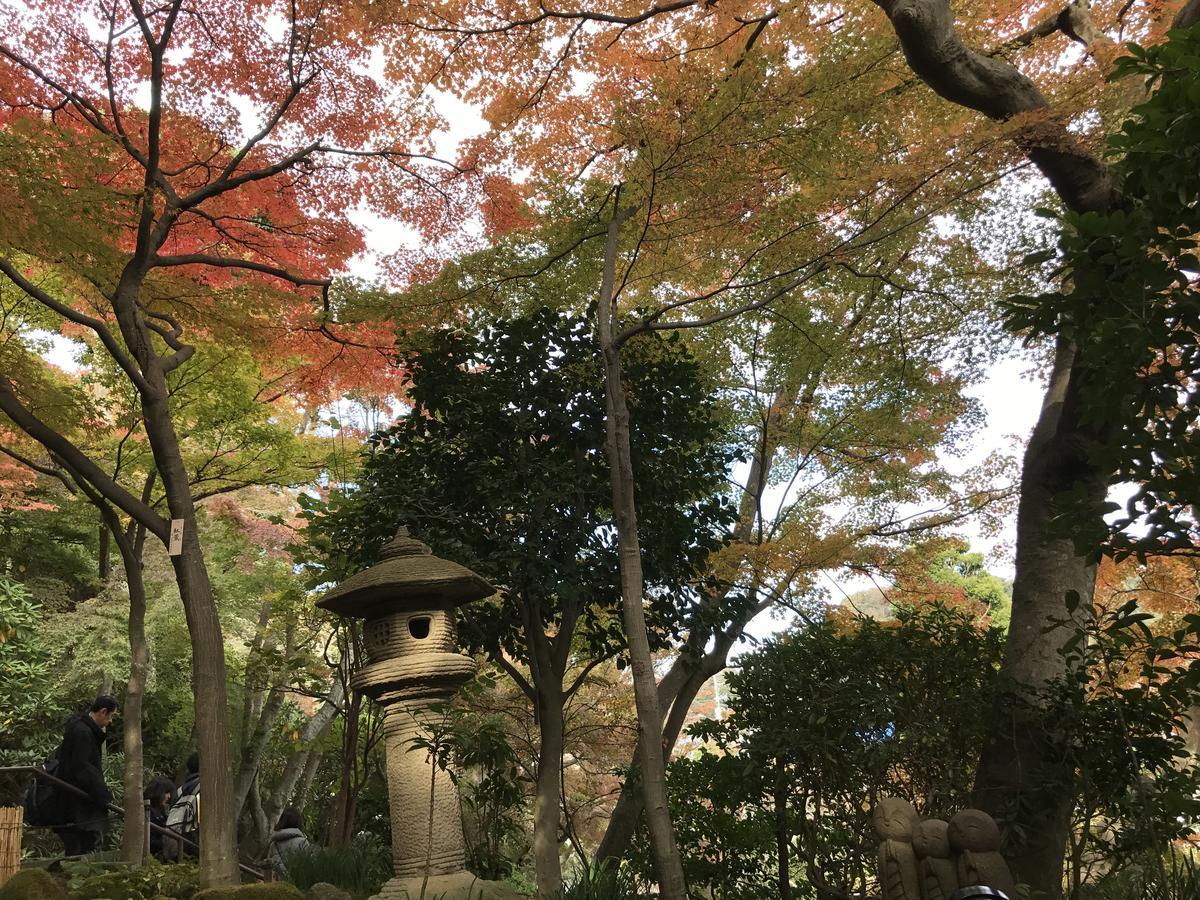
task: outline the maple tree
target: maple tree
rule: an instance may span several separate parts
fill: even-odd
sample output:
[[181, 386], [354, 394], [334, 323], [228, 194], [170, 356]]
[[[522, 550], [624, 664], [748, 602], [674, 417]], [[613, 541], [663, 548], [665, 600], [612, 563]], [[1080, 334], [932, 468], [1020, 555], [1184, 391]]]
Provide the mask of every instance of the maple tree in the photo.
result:
[[63, 5], [51, 2], [4, 8], [0, 64], [7, 217], [0, 231], [0, 272], [34, 323], [93, 336], [133, 389], [166, 515], [117, 481], [45, 415], [44, 399], [28, 376], [38, 362], [22, 342], [5, 342], [0, 408], [12, 427], [34, 439], [60, 468], [115, 515], [124, 515], [166, 545], [173, 519], [182, 523], [181, 545], [172, 560], [192, 639], [192, 660], [205, 795], [201, 862], [205, 883], [227, 882], [236, 876], [222, 636], [198, 532], [196, 506], [172, 393], [189, 364], [202, 364], [204, 338], [233, 343], [280, 363], [276, 375], [288, 375], [297, 350], [314, 335], [337, 338], [341, 346], [326, 357], [376, 351], [371, 327], [339, 331], [338, 316], [354, 304], [330, 280], [362, 242], [349, 214], [368, 184], [384, 204], [406, 205], [419, 225], [435, 227], [445, 212], [439, 173], [424, 169], [428, 148], [409, 143], [437, 121], [425, 103], [387, 104], [365, 66], [368, 48], [339, 38], [354, 31], [354, 17], [314, 4], [221, 3], [193, 9], [178, 1], [151, 8], [134, 1]]

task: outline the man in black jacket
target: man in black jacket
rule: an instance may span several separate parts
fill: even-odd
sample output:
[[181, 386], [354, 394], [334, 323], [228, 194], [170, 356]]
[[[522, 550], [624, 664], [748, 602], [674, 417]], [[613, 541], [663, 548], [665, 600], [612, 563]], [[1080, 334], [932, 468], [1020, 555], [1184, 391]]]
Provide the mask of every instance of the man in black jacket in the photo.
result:
[[117, 713], [117, 702], [107, 695], [96, 698], [88, 712], [72, 718], [65, 727], [57, 776], [87, 793], [87, 798], [63, 791], [67, 796], [63, 798], [64, 826], [54, 829], [63, 841], [66, 856], [75, 856], [92, 852], [100, 841], [107, 822], [107, 805], [112, 795], [105, 782], [102, 765], [102, 755], [106, 730]]

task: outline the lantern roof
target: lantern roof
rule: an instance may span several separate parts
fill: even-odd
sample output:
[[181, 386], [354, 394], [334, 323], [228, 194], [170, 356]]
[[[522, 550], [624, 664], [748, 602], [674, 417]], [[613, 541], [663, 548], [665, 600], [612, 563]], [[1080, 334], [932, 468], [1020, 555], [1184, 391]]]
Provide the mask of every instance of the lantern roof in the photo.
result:
[[430, 547], [410, 536], [407, 527], [401, 526], [396, 535], [383, 549], [377, 564], [351, 576], [329, 591], [317, 602], [317, 606], [344, 617], [372, 618], [392, 612], [460, 606], [492, 595], [498, 590], [469, 568], [433, 555]]

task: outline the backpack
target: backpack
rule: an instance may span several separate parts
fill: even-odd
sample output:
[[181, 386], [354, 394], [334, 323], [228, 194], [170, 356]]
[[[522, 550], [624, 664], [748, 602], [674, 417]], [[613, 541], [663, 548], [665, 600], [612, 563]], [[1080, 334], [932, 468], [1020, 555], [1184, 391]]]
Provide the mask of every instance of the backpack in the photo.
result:
[[187, 834], [197, 831], [199, 827], [199, 789], [193, 793], [181, 796], [171, 806], [167, 814], [166, 827], [179, 834]]
[[[54, 784], [34, 774], [27, 787], [23, 798], [24, 812], [24, 819], [27, 824], [37, 826], [54, 826], [62, 823], [62, 812], [60, 808], [59, 796]], [[55, 775], [59, 769], [62, 746], [60, 743], [47, 757], [41, 767], [47, 774]]]

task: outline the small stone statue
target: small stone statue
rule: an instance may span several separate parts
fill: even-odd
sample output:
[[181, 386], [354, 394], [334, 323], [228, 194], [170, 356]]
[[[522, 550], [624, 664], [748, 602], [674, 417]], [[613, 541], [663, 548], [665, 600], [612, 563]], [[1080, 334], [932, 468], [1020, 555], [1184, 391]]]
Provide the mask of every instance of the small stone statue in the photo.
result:
[[914, 829], [912, 843], [916, 858], [922, 900], [948, 900], [959, 887], [956, 865], [952, 854], [948, 836], [948, 822], [938, 819], [931, 819], [920, 822]]
[[967, 809], [959, 812], [951, 818], [947, 831], [950, 847], [958, 855], [957, 864], [958, 881], [962, 885], [985, 885], [1002, 891], [1011, 897], [1015, 895], [1014, 880], [1007, 863], [999, 851], [1001, 840], [1000, 830], [994, 820], [985, 812], [973, 809]]
[[886, 797], [880, 799], [872, 815], [872, 824], [881, 841], [879, 852], [879, 879], [883, 900], [921, 900], [915, 856], [912, 841], [914, 827], [918, 818], [915, 810], [909, 802], [900, 798]]

